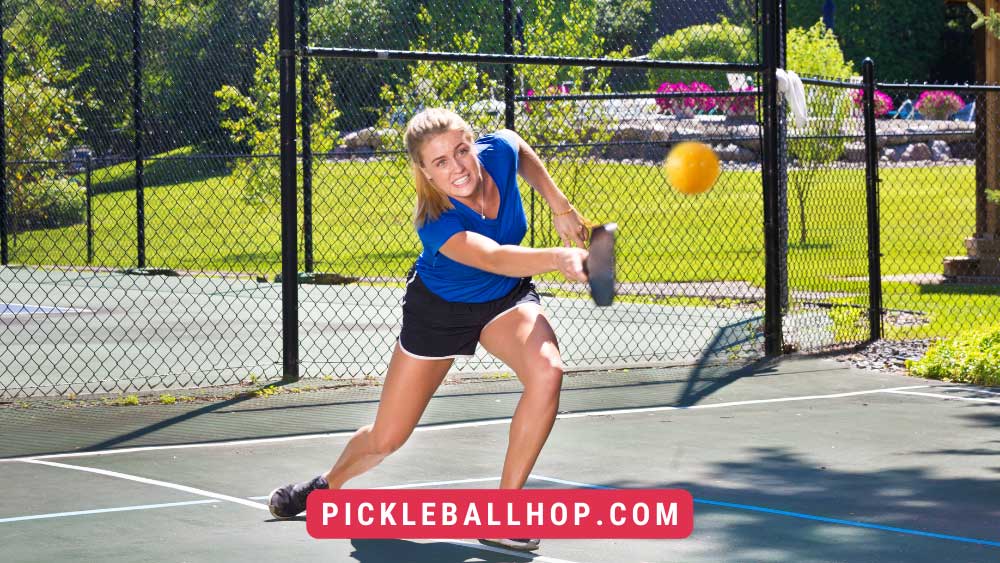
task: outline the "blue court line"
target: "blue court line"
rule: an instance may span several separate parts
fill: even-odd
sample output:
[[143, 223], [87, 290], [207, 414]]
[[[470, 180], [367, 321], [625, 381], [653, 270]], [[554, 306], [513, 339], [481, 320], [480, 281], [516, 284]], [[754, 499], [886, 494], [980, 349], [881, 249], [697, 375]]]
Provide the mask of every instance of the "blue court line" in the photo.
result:
[[[694, 503], [765, 513], [835, 524], [932, 538], [995, 547], [1000, 547], [1000, 542], [923, 531], [868, 523], [856, 521], [839, 519], [749, 505], [694, 498]], [[592, 489], [613, 490], [617, 488], [570, 481], [531, 474], [529, 478]]]

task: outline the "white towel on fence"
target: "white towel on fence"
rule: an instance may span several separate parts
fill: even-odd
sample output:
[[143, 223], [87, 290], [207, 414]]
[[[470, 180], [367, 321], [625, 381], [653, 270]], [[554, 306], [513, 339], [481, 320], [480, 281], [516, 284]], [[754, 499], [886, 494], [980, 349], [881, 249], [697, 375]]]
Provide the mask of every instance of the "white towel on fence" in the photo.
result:
[[796, 72], [778, 68], [776, 72], [778, 91], [782, 94], [789, 105], [794, 117], [796, 127], [801, 128], [807, 124], [808, 114], [805, 97], [804, 86]]

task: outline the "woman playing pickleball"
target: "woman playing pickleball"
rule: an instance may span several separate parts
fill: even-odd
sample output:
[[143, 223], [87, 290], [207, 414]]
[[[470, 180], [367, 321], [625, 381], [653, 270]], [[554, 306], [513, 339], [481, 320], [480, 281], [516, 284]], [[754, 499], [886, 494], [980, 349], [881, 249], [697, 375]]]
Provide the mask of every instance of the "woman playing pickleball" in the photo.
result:
[[[307, 494], [318, 488], [336, 489], [375, 466], [405, 443], [456, 358], [473, 356], [478, 344], [514, 370], [524, 389], [510, 424], [508, 445], [499, 488], [518, 489], [524, 485], [553, 426], [559, 403], [563, 366], [555, 334], [542, 309], [531, 276], [558, 270], [571, 281], [585, 281], [587, 223], [556, 185], [533, 149], [513, 131], [503, 130], [474, 139], [472, 129], [457, 113], [432, 107], [413, 116], [403, 136], [418, 196], [412, 220], [424, 248], [407, 276], [401, 329], [390, 361], [374, 423], [357, 430], [327, 474], [274, 490], [269, 499], [270, 512], [278, 519], [291, 518], [305, 510]], [[530, 248], [520, 246], [528, 225], [517, 184], [518, 174], [547, 201], [564, 247]], [[538, 539], [479, 540], [519, 550], [538, 549]]]

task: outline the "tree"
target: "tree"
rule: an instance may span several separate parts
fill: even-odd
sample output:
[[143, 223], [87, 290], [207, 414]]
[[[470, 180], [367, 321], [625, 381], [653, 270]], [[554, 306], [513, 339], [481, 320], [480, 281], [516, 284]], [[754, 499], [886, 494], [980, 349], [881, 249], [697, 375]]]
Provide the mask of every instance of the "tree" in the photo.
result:
[[622, 50], [627, 47], [645, 50], [646, 45], [642, 44], [645, 36], [648, 32], [651, 20], [652, 0], [597, 0], [597, 32], [604, 40], [606, 47], [613, 50]]
[[[869, 56], [878, 64], [880, 80], [888, 82], [915, 82], [929, 79], [941, 47], [941, 38], [945, 28], [945, 4], [943, 0], [881, 0], [874, 2], [866, 0], [837, 0], [835, 32], [846, 59], [859, 61]], [[787, 17], [790, 28], [810, 28], [821, 19], [823, 0], [796, 0], [789, 3]]]
[[52, 227], [75, 223], [82, 219], [84, 204], [83, 188], [69, 181], [60, 167], [49, 162], [62, 160], [68, 147], [79, 139], [82, 128], [77, 112], [79, 104], [73, 96], [69, 86], [78, 74], [61, 67], [61, 50], [50, 43], [46, 35], [28, 33], [26, 13], [22, 12], [5, 29], [9, 44], [6, 59], [7, 73], [5, 80], [5, 125], [7, 132], [8, 184], [13, 231], [18, 231], [41, 226]]
[[[496, 111], [490, 111], [490, 102], [498, 99], [499, 84], [489, 73], [476, 65], [465, 63], [420, 61], [406, 67], [407, 77], [394, 76], [391, 83], [382, 86], [381, 95], [384, 111], [378, 125], [383, 128], [393, 128], [400, 132], [408, 119], [423, 107], [441, 107], [451, 109], [466, 119], [475, 130], [493, 129], [501, 125]], [[453, 34], [451, 47], [458, 52], [476, 52], [479, 48], [479, 38], [470, 31]], [[420, 35], [410, 45], [411, 50], [429, 50], [428, 36]], [[422, 27], [430, 27], [432, 16], [426, 8], [421, 8], [416, 18]], [[401, 149], [402, 135], [395, 135], [396, 143]]]
[[[143, 98], [146, 125], [144, 143], [149, 154], [192, 144], [209, 144], [214, 151], [226, 136], [220, 129], [214, 93], [223, 83], [245, 88], [253, 78], [254, 52], [266, 40], [276, 14], [276, 0], [172, 0], [168, 2], [142, 0]], [[133, 68], [132, 3], [113, 0], [32, 0], [20, 2], [18, 33], [28, 41], [43, 41], [58, 51], [60, 66], [75, 75], [68, 87], [79, 104], [77, 113], [85, 125], [80, 138], [99, 156], [131, 152], [134, 135], [132, 98]]]
[[[789, 184], [799, 212], [799, 243], [805, 246], [807, 239], [806, 204], [810, 196], [818, 185], [825, 166], [838, 158], [843, 151], [846, 143], [842, 129], [852, 104], [848, 90], [819, 87], [807, 87], [806, 97], [809, 119], [805, 127], [792, 129], [788, 143], [790, 154], [797, 160], [799, 167], [788, 171]], [[820, 22], [807, 29], [792, 28], [787, 35], [787, 65], [789, 69], [804, 76], [819, 76], [836, 79], [849, 79], [853, 73], [852, 64], [844, 59], [835, 35]]]
[[726, 0], [726, 4], [730, 15], [728, 19], [739, 27], [753, 28], [757, 26], [759, 17], [758, 8], [758, 0]]
[[995, 10], [991, 8], [988, 14], [984, 14], [974, 3], [968, 1], [967, 5], [969, 9], [976, 17], [976, 21], [971, 25], [971, 29], [976, 29], [983, 27], [1000, 40], [1000, 15]]
[[[554, 0], [538, 0], [536, 4], [537, 15], [525, 26], [525, 45], [518, 45], [518, 51], [528, 55], [551, 55], [594, 58], [626, 58], [630, 52], [628, 45], [621, 51], [606, 52], [603, 38], [597, 34], [598, 16], [596, 2], [583, 0], [570, 0], [566, 11], [560, 15], [556, 12]], [[599, 123], [607, 120], [601, 102], [547, 101], [528, 104], [519, 108], [517, 115], [517, 131], [531, 144], [557, 143], [569, 146], [586, 142], [603, 142], [610, 139], [611, 133], [606, 124]], [[525, 93], [540, 95], [578, 92], [601, 93], [610, 91], [608, 81], [611, 71], [607, 67], [586, 68], [581, 66], [531, 65], [517, 65], [517, 83]], [[582, 155], [589, 148], [580, 147], [573, 149], [563, 149], [561, 153]]]
[[[407, 0], [326, 0], [322, 2], [310, 2], [309, 29], [310, 41], [313, 45], [362, 48], [407, 49], [410, 44], [406, 35], [400, 31], [413, 29], [414, 6]], [[339, 59], [312, 59], [309, 63], [318, 75], [328, 78], [342, 114], [339, 123], [341, 130], [354, 130], [373, 125], [381, 116], [381, 86], [391, 82], [393, 73], [398, 71], [399, 65], [378, 61]]]
[[144, 142], [149, 153], [157, 153], [183, 146], [198, 145], [211, 152], [228, 152], [233, 149], [227, 142], [227, 132], [219, 129], [220, 117], [214, 93], [225, 84], [246, 88], [254, 76], [256, 59], [255, 54], [268, 37], [277, 15], [275, 0], [249, 0], [238, 2], [227, 0], [175, 0], [168, 2], [146, 0], [143, 4], [143, 86], [146, 135]]
[[[245, 148], [252, 157], [238, 159], [233, 174], [245, 178], [243, 198], [249, 204], [262, 209], [280, 201], [280, 167], [276, 155], [280, 152], [278, 37], [275, 29], [270, 38], [256, 54], [257, 65], [252, 86], [244, 93], [234, 86], [226, 85], [215, 92], [219, 110], [224, 117], [219, 125], [229, 133], [233, 142]], [[340, 114], [335, 104], [329, 81], [322, 77], [313, 77], [314, 93], [313, 151], [317, 153], [328, 152], [334, 148], [338, 134], [335, 123]], [[297, 99], [297, 127], [301, 127], [301, 99]]]

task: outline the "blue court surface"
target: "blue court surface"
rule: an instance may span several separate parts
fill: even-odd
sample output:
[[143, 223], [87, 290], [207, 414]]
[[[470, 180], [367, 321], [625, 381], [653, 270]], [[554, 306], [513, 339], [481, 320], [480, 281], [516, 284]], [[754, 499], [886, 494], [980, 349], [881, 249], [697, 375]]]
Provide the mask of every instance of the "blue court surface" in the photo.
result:
[[[213, 402], [125, 407], [4, 407], [0, 412], [5, 437], [0, 464], [0, 532], [7, 561], [201, 561], [490, 562], [843, 561], [1000, 561], [1000, 391], [858, 370], [831, 359], [791, 358], [742, 366], [700, 366], [566, 374], [559, 418], [528, 483], [527, 488], [682, 488], [695, 498], [695, 526], [690, 538], [679, 540], [545, 540], [534, 556], [480, 545], [472, 538], [456, 540], [316, 540], [307, 535], [304, 518], [275, 522], [265, 506], [265, 497], [275, 486], [312, 477], [330, 466], [355, 428], [373, 419], [379, 387], [334, 389]], [[496, 488], [511, 416], [521, 389], [516, 381], [451, 382], [440, 388], [411, 439], [381, 465], [347, 485], [353, 488]]]

